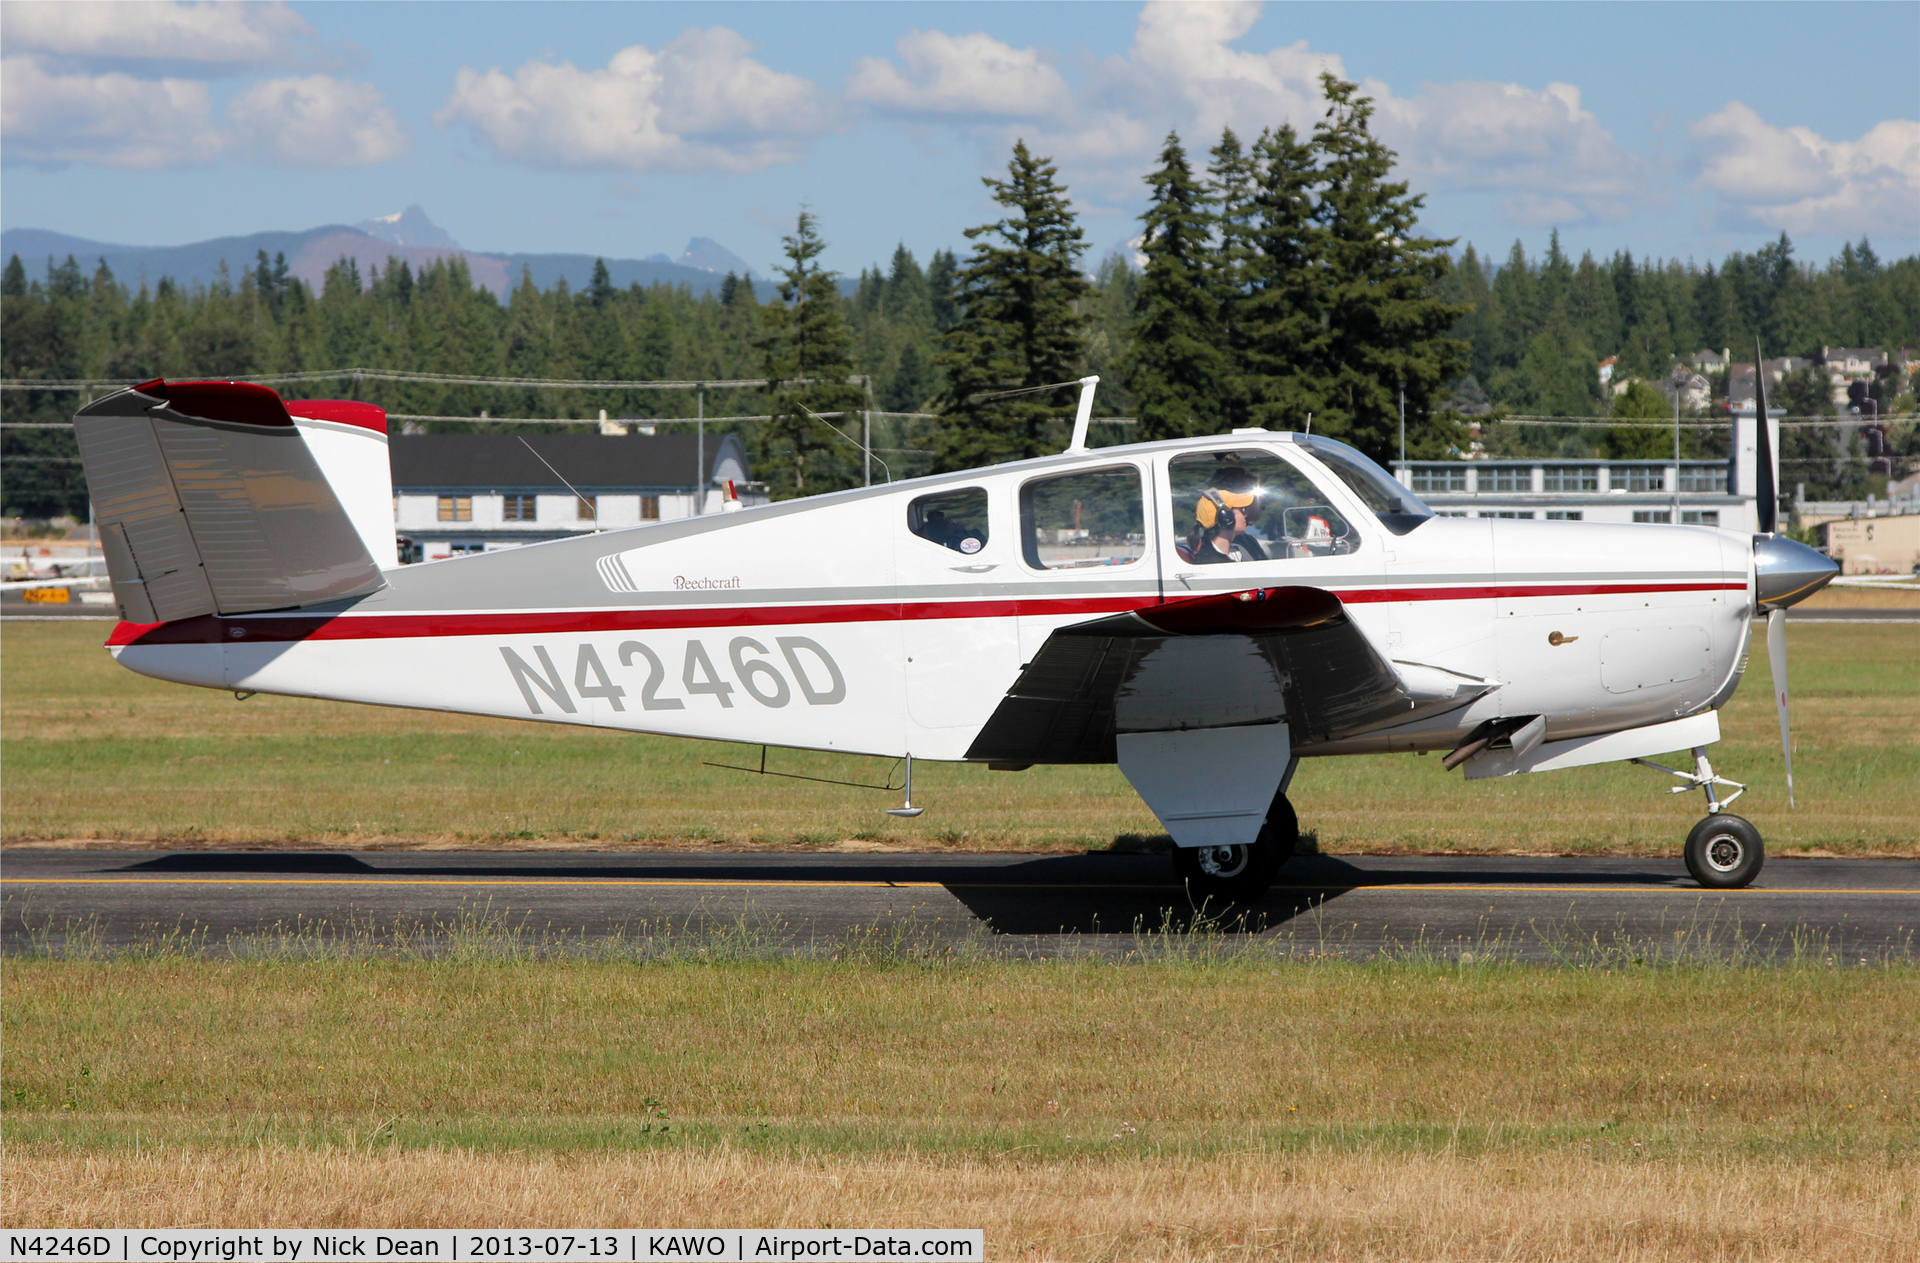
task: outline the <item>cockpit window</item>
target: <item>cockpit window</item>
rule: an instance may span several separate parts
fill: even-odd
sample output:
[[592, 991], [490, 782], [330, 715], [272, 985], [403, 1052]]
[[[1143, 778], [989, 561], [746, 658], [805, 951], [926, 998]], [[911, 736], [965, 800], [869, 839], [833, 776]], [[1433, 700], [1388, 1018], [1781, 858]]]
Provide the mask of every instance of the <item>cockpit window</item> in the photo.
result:
[[966, 488], [918, 497], [908, 505], [908, 524], [912, 534], [966, 555], [978, 554], [984, 547], [988, 538], [988, 496], [983, 488]]
[[1359, 535], [1300, 470], [1271, 451], [1250, 449], [1195, 453], [1174, 457], [1168, 469], [1173, 522], [1183, 533], [1173, 541], [1180, 561], [1196, 565], [1347, 555], [1358, 547]]
[[1360, 499], [1372, 510], [1385, 528], [1397, 535], [1404, 535], [1434, 516], [1433, 512], [1410, 490], [1362, 453], [1346, 444], [1322, 437], [1305, 436], [1297, 441], [1323, 463]]

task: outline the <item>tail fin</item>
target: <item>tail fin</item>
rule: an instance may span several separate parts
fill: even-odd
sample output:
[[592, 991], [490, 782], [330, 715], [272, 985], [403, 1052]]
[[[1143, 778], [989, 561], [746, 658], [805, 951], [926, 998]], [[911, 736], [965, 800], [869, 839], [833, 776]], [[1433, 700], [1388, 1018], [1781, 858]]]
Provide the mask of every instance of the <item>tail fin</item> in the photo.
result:
[[123, 618], [135, 622], [166, 622], [208, 614], [234, 614], [312, 605], [370, 593], [385, 586], [378, 567], [279, 396], [267, 387], [237, 382], [169, 382], [156, 380], [96, 401], [75, 416], [75, 427], [109, 572]]

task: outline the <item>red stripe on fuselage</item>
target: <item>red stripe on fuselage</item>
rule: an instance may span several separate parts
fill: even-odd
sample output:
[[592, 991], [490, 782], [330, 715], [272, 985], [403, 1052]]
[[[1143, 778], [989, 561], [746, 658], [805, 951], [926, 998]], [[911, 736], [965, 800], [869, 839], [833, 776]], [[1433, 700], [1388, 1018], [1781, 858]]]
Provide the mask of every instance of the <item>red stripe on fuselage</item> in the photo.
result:
[[[488, 635], [569, 634], [628, 631], [901, 621], [907, 619], [946, 619], [1109, 614], [1156, 607], [1163, 602], [1119, 597], [819, 605], [375, 615], [270, 615], [235, 618], [204, 616], [161, 624], [118, 623], [107, 642], [109, 646], [387, 639]], [[1452, 587], [1334, 590], [1344, 604], [1500, 599], [1536, 597], [1702, 591], [1746, 591], [1745, 583], [1689, 583]]]

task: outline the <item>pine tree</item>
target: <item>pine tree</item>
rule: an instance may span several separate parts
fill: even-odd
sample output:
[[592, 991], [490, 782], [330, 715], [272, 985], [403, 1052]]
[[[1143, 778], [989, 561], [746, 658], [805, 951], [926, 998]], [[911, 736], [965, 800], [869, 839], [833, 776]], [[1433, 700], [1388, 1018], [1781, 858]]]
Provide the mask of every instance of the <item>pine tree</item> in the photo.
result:
[[864, 393], [858, 385], [850, 385], [852, 337], [847, 325], [835, 274], [818, 264], [827, 244], [818, 236], [816, 216], [803, 208], [794, 234], [783, 239], [788, 265], [780, 271], [779, 302], [766, 307], [767, 336], [762, 345], [773, 418], [755, 432], [757, 478], [768, 483], [775, 498], [787, 498], [854, 485], [860, 466], [860, 453], [832, 428], [846, 424], [840, 416], [819, 417], [824, 413], [856, 412], [864, 407]]
[[1256, 174], [1248, 291], [1239, 304], [1240, 387], [1247, 399], [1247, 423], [1273, 429], [1303, 429], [1309, 415], [1325, 408], [1318, 366], [1323, 342], [1324, 233], [1313, 217], [1313, 190], [1319, 176], [1312, 148], [1300, 141], [1290, 125], [1263, 132], [1253, 148]]
[[1249, 408], [1252, 399], [1245, 375], [1247, 348], [1244, 307], [1253, 289], [1257, 254], [1256, 235], [1258, 208], [1255, 195], [1261, 169], [1256, 159], [1247, 153], [1232, 128], [1226, 128], [1210, 155], [1211, 192], [1215, 203], [1215, 244], [1213, 268], [1218, 309], [1218, 335], [1227, 363], [1217, 394], [1218, 424], [1224, 430], [1250, 425]]
[[1080, 307], [1091, 289], [1078, 267], [1085, 246], [1065, 189], [1049, 159], [1033, 157], [1023, 141], [1016, 143], [1006, 180], [983, 179], [994, 199], [1010, 212], [997, 222], [965, 230], [974, 247], [967, 261], [956, 269], [949, 292], [958, 314], [957, 323], [945, 332], [937, 362], [949, 379], [940, 410], [949, 418], [937, 441], [937, 467], [952, 470], [1036, 456], [1050, 450], [1049, 433], [1072, 403], [1063, 391], [987, 401], [981, 395], [1070, 381], [1080, 376], [1086, 318]]
[[1142, 248], [1147, 260], [1135, 310], [1132, 345], [1118, 365], [1140, 420], [1139, 438], [1148, 441], [1217, 431], [1221, 428], [1219, 403], [1231, 364], [1222, 347], [1220, 288], [1226, 278], [1219, 275], [1212, 240], [1214, 233], [1213, 197], [1194, 177], [1176, 133], [1169, 133], [1163, 145], [1160, 168], [1146, 178], [1151, 191]]
[[1329, 107], [1313, 138], [1321, 156], [1321, 188], [1316, 217], [1323, 236], [1327, 280], [1324, 292], [1325, 323], [1318, 361], [1326, 410], [1316, 416], [1316, 431], [1343, 438], [1380, 459], [1394, 455], [1398, 422], [1397, 390], [1404, 385], [1410, 433], [1425, 422], [1434, 396], [1467, 365], [1467, 348], [1448, 335], [1463, 310], [1434, 296], [1433, 287], [1450, 269], [1450, 241], [1415, 236], [1423, 197], [1410, 194], [1406, 183], [1388, 181], [1395, 155], [1368, 131], [1374, 104], [1353, 84], [1324, 73], [1320, 79]]

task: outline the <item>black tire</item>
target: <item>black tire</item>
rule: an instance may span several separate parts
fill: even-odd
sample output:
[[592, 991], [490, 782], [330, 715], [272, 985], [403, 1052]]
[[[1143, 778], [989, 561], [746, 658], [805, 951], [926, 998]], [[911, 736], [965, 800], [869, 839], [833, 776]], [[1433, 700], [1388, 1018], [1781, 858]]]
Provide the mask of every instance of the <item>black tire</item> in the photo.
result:
[[1689, 833], [1684, 852], [1687, 869], [1701, 886], [1711, 889], [1736, 889], [1746, 887], [1757, 877], [1764, 863], [1764, 845], [1760, 833], [1749, 821], [1735, 815], [1720, 813], [1703, 818]]
[[1259, 835], [1251, 845], [1194, 848], [1177, 847], [1173, 854], [1174, 869], [1195, 905], [1208, 903], [1216, 906], [1252, 902], [1267, 892], [1281, 864], [1294, 853], [1298, 838], [1297, 814], [1283, 793], [1275, 797]]

